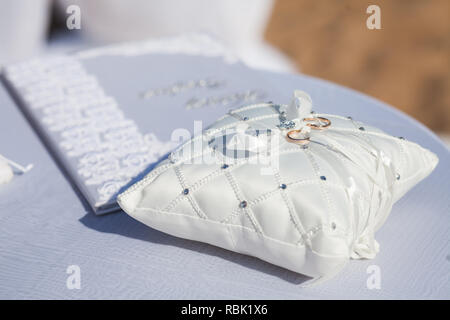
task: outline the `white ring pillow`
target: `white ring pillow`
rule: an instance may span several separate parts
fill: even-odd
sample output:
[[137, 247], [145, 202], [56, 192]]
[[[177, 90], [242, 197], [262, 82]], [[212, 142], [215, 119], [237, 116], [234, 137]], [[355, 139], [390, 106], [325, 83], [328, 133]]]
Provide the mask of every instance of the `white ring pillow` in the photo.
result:
[[[311, 113], [312, 101], [306, 92], [296, 91], [289, 106], [266, 103], [252, 105], [233, 110], [218, 120], [201, 135], [192, 139], [181, 146], [144, 178], [119, 195], [118, 202], [125, 212], [148, 226], [175, 236], [204, 242], [237, 252], [254, 256], [287, 269], [315, 278], [329, 278], [342, 269], [349, 259], [373, 258], [380, 249], [373, 234], [385, 221], [394, 202], [433, 171], [439, 160], [435, 154], [410, 141], [388, 135], [380, 130], [363, 124], [349, 117]], [[299, 135], [298, 142], [286, 137], [287, 133]]]

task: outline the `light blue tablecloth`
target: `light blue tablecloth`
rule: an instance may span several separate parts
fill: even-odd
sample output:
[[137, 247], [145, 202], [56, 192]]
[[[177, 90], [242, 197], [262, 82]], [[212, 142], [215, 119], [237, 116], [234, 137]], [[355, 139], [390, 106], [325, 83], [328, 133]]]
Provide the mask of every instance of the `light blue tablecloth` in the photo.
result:
[[[281, 76], [273, 74], [271, 78], [274, 86], [304, 89], [309, 92], [318, 106], [317, 111], [348, 115], [372, 125], [379, 126], [389, 133], [413, 140], [435, 152], [440, 157], [440, 163], [431, 176], [417, 186], [396, 204], [388, 220], [376, 237], [381, 246], [381, 251], [373, 261], [353, 261], [337, 276], [328, 282], [311, 288], [303, 288], [298, 285], [304, 280], [302, 276], [256, 259], [204, 244], [173, 237], [151, 229], [127, 216], [122, 212], [99, 217], [90, 213], [4, 90], [0, 87], [0, 153], [23, 164], [34, 163], [34, 169], [27, 174], [15, 177], [11, 183], [0, 186], [0, 298], [14, 299], [33, 298], [159, 298], [228, 299], [379, 298], [450, 298], [450, 158], [448, 150], [429, 130], [405, 115], [375, 100], [350, 90], [322, 81], [302, 76]], [[67, 267], [75, 264], [81, 269], [81, 289], [67, 289]], [[381, 273], [381, 289], [369, 290], [366, 284], [370, 265], [377, 265]]]

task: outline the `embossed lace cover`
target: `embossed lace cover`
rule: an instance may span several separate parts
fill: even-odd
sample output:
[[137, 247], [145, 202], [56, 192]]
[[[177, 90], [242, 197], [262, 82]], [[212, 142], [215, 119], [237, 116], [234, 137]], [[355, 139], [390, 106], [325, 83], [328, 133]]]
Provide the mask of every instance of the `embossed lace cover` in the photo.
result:
[[67, 56], [60, 56], [35, 60], [12, 66], [7, 68], [7, 77], [14, 85], [24, 103], [38, 113], [39, 120], [49, 132], [56, 133], [60, 139], [58, 148], [59, 153], [71, 158], [75, 158], [77, 162], [77, 172], [87, 186], [95, 186], [98, 193], [93, 207], [101, 207], [107, 205], [106, 210], [110, 209], [108, 205], [112, 196], [150, 164], [174, 147], [173, 143], [159, 141], [155, 135], [141, 133], [132, 119], [127, 119], [113, 97], [106, 94], [95, 77], [88, 74], [78, 60]]

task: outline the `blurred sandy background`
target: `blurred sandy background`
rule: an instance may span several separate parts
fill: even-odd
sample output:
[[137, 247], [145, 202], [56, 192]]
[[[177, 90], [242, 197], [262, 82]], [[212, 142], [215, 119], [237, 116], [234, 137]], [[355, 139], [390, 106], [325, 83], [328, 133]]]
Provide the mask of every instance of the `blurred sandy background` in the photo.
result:
[[[450, 135], [450, 0], [379, 0], [375, 1], [353, 0], [276, 0], [265, 35], [266, 39], [281, 50], [292, 59], [303, 73], [327, 79], [373, 96], [399, 108], [422, 122], [436, 132], [444, 132]], [[378, 4], [381, 9], [381, 30], [369, 30], [366, 26], [366, 8], [371, 4]]]

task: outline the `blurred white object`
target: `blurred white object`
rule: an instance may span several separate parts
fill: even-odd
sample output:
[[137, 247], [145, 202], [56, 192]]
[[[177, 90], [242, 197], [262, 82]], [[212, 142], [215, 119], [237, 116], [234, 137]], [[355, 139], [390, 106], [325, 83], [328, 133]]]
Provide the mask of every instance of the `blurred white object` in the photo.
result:
[[30, 164], [25, 167], [24, 167], [9, 159], [8, 159], [0, 154], [0, 184], [4, 184], [10, 182], [12, 179], [14, 175], [12, 168], [13, 167], [18, 170], [19, 170], [20, 173], [25, 173], [32, 169], [34, 165]]
[[280, 71], [294, 71], [294, 67], [285, 56], [269, 45], [264, 40], [264, 33], [273, 5], [273, 0], [249, 0], [245, 1], [233, 0], [193, 0], [189, 1], [171, 0], [162, 1], [150, 0], [130, 0], [126, 1], [118, 0], [60, 0], [62, 12], [70, 5], [75, 4], [79, 5], [81, 10], [81, 29], [83, 33], [93, 40], [100, 43], [110, 42], [139, 40], [158, 37], [171, 36], [187, 33], [205, 32], [219, 39], [249, 65], [258, 68]]
[[0, 65], [15, 61], [21, 60], [29, 57], [37, 53], [43, 46], [45, 42], [47, 29], [49, 22], [49, 0], [2, 0], [0, 3]]

